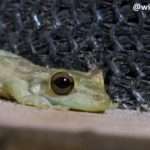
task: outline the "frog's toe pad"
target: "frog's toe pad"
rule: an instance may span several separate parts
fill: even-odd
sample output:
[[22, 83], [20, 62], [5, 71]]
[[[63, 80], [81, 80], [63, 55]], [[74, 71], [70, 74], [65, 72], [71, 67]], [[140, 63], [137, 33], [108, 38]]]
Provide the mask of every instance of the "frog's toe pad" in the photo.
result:
[[27, 105], [33, 106], [39, 108], [48, 108], [52, 106], [48, 100], [44, 97], [40, 96], [36, 96], [35, 95], [31, 96], [27, 96], [23, 97], [20, 101], [22, 104]]

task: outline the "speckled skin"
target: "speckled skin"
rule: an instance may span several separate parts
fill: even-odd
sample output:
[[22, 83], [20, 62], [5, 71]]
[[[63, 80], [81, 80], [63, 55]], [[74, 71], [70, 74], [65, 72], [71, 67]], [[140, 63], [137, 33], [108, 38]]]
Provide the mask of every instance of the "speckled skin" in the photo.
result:
[[[0, 95], [3, 99], [7, 99], [14, 100], [21, 104], [33, 106], [39, 108], [47, 108], [52, 107], [57, 108], [64, 108], [74, 110], [93, 112], [103, 112], [110, 107], [111, 103], [110, 99], [107, 94], [104, 87], [104, 82], [102, 73], [99, 71], [87, 72], [82, 72], [73, 70], [59, 69], [51, 69], [44, 67], [39, 66], [34, 64], [27, 60], [21, 57], [5, 51], [0, 50]], [[50, 82], [52, 75], [60, 71], [64, 71], [68, 73], [74, 78], [75, 86], [70, 94], [61, 96], [54, 93], [50, 85]]]

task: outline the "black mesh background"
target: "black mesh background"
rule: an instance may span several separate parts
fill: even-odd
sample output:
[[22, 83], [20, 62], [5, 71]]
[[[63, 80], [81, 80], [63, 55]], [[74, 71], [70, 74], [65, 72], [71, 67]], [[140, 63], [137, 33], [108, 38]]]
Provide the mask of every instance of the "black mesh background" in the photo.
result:
[[150, 11], [142, 11], [134, 12], [132, 9], [134, 3], [139, 2], [145, 5], [144, 1], [122, 0], [55, 0], [0, 0], [0, 48], [19, 54], [41, 65], [48, 65], [51, 67], [61, 67], [70, 68], [87, 71], [93, 66], [102, 67], [106, 74], [106, 78], [105, 81], [107, 86], [108, 92], [115, 101], [119, 102], [119, 107], [121, 108], [149, 110], [150, 102]]

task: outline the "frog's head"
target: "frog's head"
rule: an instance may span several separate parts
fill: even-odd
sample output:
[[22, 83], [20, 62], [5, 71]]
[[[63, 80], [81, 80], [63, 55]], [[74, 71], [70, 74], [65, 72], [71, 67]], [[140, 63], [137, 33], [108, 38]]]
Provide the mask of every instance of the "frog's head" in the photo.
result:
[[101, 71], [95, 71], [86, 73], [84, 72], [62, 69], [52, 69], [50, 72], [49, 76], [44, 85], [46, 85], [44, 89], [44, 94], [46, 93], [48, 99], [53, 105], [57, 105], [69, 108], [70, 109], [83, 111], [96, 112], [102, 112], [106, 110], [110, 105], [111, 103], [110, 99], [105, 90], [104, 83], [103, 75]]

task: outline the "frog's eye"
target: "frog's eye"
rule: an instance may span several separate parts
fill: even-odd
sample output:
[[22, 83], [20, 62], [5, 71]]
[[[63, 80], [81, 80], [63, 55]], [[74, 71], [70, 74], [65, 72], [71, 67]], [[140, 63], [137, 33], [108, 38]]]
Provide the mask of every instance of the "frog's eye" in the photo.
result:
[[59, 73], [55, 73], [51, 78], [51, 87], [54, 92], [59, 95], [65, 95], [70, 93], [74, 87], [74, 81], [73, 77], [66, 72], [57, 72]]

